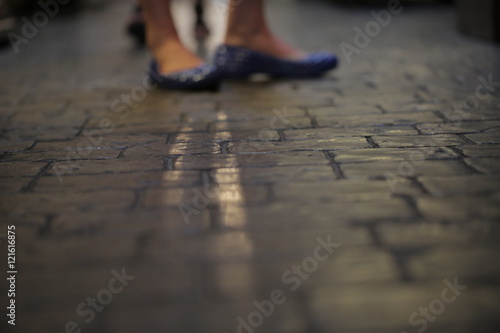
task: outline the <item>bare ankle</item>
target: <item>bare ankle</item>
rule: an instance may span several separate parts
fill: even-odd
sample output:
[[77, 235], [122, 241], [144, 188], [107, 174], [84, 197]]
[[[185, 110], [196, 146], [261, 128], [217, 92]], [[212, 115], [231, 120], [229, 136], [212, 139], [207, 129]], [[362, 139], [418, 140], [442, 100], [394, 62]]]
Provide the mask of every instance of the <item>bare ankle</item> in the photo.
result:
[[264, 34], [244, 35], [230, 35], [226, 36], [225, 43], [232, 46], [245, 47], [280, 58], [284, 58], [294, 60], [298, 60], [303, 58], [307, 55], [303, 52], [290, 46], [278, 38], [269, 33]]
[[225, 39], [225, 43], [229, 45], [250, 47], [261, 44], [267, 40], [271, 40], [274, 38], [269, 31], [261, 27], [257, 27], [254, 29], [235, 29], [226, 35]]
[[147, 43], [147, 47], [153, 52], [158, 50], [167, 49], [175, 49], [183, 47], [181, 42], [179, 39], [175, 38], [156, 38], [152, 37], [154, 38], [148, 38]]

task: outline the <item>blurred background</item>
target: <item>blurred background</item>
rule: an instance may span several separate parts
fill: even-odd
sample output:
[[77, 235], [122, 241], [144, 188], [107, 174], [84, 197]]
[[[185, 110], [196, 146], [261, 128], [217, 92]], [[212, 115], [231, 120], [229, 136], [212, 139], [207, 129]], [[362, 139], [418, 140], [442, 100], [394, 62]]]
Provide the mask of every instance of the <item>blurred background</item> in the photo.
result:
[[[411, 0], [401, 2], [406, 6], [433, 6], [445, 4], [453, 6], [456, 14], [456, 28], [462, 33], [500, 43], [500, 2], [493, 0]], [[37, 2], [28, 0], [0, 0], [0, 42], [6, 43], [8, 33], [18, 31], [21, 16], [34, 12], [39, 9]], [[387, 1], [379, 0], [324, 0], [345, 8], [353, 8], [363, 6], [373, 8], [381, 7], [386, 5]], [[101, 6], [108, 1], [85, 0], [70, 0], [66, 5], [61, 6], [61, 10], [67, 13], [74, 13], [86, 7], [92, 7]], [[131, 7], [135, 6], [135, 1], [129, 1]]]

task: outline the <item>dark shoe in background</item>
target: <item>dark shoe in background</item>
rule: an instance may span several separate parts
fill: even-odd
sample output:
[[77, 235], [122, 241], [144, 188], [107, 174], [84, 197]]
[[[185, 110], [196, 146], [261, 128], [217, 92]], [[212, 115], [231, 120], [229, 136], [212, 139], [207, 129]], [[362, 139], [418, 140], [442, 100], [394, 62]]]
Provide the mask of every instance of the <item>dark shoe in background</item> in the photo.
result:
[[2, 45], [8, 43], [8, 34], [14, 30], [17, 22], [16, 18], [11, 14], [10, 10], [7, 6], [6, 0], [0, 0], [0, 44]]
[[[144, 17], [141, 6], [135, 6], [134, 11], [126, 26], [126, 31], [128, 35], [135, 39], [138, 45], [144, 46], [146, 42], [146, 32], [144, 20]], [[209, 36], [210, 32], [204, 21], [204, 7], [201, 1], [196, 1], [195, 8], [194, 8], [196, 16], [195, 24], [194, 29], [195, 38], [198, 40], [203, 40]]]
[[138, 45], [143, 46], [145, 45], [146, 38], [145, 31], [145, 27], [143, 14], [140, 6], [136, 6], [134, 9], [134, 12], [128, 23], [126, 27], [126, 31], [128, 35], [135, 39]]

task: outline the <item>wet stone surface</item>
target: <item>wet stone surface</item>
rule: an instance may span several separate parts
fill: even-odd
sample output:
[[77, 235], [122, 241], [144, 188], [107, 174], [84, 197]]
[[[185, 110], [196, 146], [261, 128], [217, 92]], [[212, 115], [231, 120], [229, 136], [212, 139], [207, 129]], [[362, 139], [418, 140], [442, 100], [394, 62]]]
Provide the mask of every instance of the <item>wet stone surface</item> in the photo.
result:
[[[370, 7], [340, 8], [326, 2], [268, 1], [269, 17], [275, 32], [303, 49], [332, 51], [338, 53], [341, 66], [321, 79], [255, 82], [224, 81], [219, 92], [184, 93], [155, 90], [139, 95], [150, 56], [132, 45], [121, 29], [131, 9], [118, 1], [106, 1], [83, 9], [72, 16], [57, 16], [15, 54], [9, 46], [0, 50], [0, 236], [6, 237], [8, 224], [16, 226], [16, 257], [18, 268], [16, 287], [16, 327], [8, 325], [6, 332], [119, 332], [220, 333], [225, 332], [320, 333], [455, 332], [498, 333], [500, 225], [500, 140], [500, 48], [462, 36], [456, 31], [453, 5], [406, 7], [359, 52], [343, 53], [342, 42], [355, 46], [355, 28], [374, 22]], [[209, 54], [222, 35], [221, 11], [211, 3], [206, 7], [213, 38], [207, 42]], [[192, 47], [190, 7], [179, 1], [174, 8], [181, 14], [180, 29]], [[2, 263], [7, 259], [5, 241], [1, 239]], [[88, 302], [95, 298], [97, 311]]]

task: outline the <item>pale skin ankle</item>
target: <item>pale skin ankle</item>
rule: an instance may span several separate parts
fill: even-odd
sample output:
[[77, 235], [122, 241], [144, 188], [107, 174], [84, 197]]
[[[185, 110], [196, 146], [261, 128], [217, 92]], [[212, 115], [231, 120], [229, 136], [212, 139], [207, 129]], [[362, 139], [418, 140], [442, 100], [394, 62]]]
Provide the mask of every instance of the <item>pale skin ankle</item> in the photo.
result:
[[197, 67], [203, 63], [203, 61], [193, 53], [186, 48], [180, 41], [172, 40], [165, 41], [149, 46], [150, 51], [159, 65], [159, 69], [161, 73], [170, 73], [190, 69]]
[[292, 47], [272, 34], [265, 19], [263, 0], [241, 1], [243, 0], [232, 0], [229, 4], [230, 11], [228, 20], [228, 24], [224, 43], [228, 45], [245, 47], [280, 58], [295, 60], [303, 59], [307, 54]]
[[304, 58], [308, 55], [301, 50], [297, 50], [278, 38], [271, 35], [254, 35], [248, 38], [236, 35], [234, 36], [227, 36], [224, 42], [227, 45], [244, 47], [270, 55], [275, 57], [293, 60], [299, 60]]
[[193, 53], [187, 49], [185, 47], [180, 40], [173, 22], [170, 10], [170, 0], [141, 0], [141, 4], [144, 10], [147, 35], [147, 45], [154, 58], [157, 62], [161, 73], [170, 73], [184, 70], [194, 68], [200, 65], [203, 61]]

